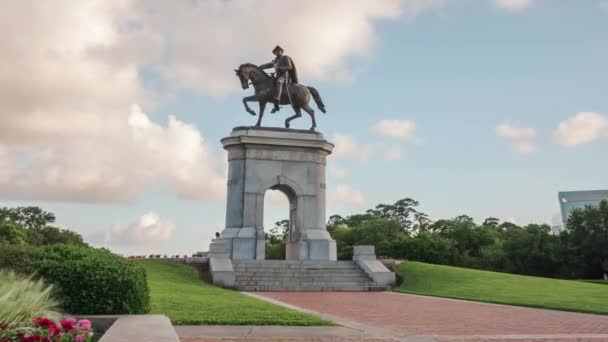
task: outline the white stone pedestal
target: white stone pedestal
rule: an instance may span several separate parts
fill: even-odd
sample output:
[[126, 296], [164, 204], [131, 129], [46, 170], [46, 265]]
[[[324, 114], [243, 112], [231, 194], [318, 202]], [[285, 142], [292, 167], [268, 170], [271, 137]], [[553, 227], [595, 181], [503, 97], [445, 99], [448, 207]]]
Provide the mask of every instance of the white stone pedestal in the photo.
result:
[[228, 254], [231, 259], [253, 259], [262, 260], [265, 256], [265, 244], [263, 223], [264, 203], [264, 194], [270, 189], [282, 191], [287, 197], [290, 203], [290, 212], [285, 214], [290, 217], [291, 227], [286, 256], [288, 260], [336, 260], [336, 246], [326, 229], [326, 158], [332, 151], [334, 145], [328, 142], [321, 133], [310, 131], [275, 128], [236, 127], [230, 136], [222, 139], [223, 147], [228, 151], [229, 169], [227, 199], [226, 226], [219, 239], [228, 249]]

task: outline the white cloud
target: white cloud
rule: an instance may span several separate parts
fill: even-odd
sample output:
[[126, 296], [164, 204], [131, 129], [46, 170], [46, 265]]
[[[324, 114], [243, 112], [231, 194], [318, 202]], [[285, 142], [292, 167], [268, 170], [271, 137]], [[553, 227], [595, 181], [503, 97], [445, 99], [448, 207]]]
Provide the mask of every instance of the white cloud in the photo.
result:
[[396, 146], [392, 146], [386, 151], [385, 155], [385, 159], [391, 161], [396, 161], [401, 159], [401, 149], [399, 146], [395, 145]]
[[127, 227], [123, 227], [119, 224], [114, 225], [111, 230], [110, 237], [110, 244], [113, 245], [153, 244], [169, 240], [173, 238], [173, 234], [175, 230], [175, 224], [171, 221], [162, 219], [157, 213], [149, 212], [140, 217], [137, 221], [131, 224]]
[[529, 8], [534, 5], [534, 0], [494, 0], [495, 5], [499, 8], [505, 10], [513, 12], [519, 12]]
[[556, 142], [562, 145], [570, 147], [586, 144], [606, 136], [608, 136], [608, 117], [599, 113], [593, 112], [580, 112], [572, 117], [560, 123], [554, 134], [554, 138]]
[[600, 1], [599, 5], [600, 9], [604, 10], [604, 11], [608, 12], [608, 1], [606, 0], [602, 0], [604, 1]]
[[354, 189], [347, 185], [339, 185], [334, 188], [329, 190], [328, 191], [328, 197], [330, 201], [353, 206], [358, 207], [362, 207], [366, 204], [366, 200], [363, 194], [358, 190]]
[[281, 191], [275, 190], [268, 190], [265, 194], [265, 201], [266, 203], [270, 203], [271, 206], [280, 207], [288, 206], [289, 202], [287, 196], [283, 193]]
[[370, 127], [370, 131], [374, 132], [374, 133], [393, 138], [403, 140], [410, 140], [415, 139], [415, 135], [416, 125], [413, 120], [393, 119], [385, 119], [380, 121]]
[[[368, 58], [376, 43], [375, 23], [380, 20], [393, 20], [403, 15], [414, 16], [427, 9], [440, 5], [440, 0], [390, 0], [368, 1], [334, 0], [330, 2], [319, 0], [282, 2], [279, 7], [275, 0], [239, 1], [175, 1], [152, 0], [137, 2], [135, 8], [137, 27], [131, 34], [136, 37], [147, 37], [146, 42], [154, 42], [161, 52], [157, 58], [161, 65], [156, 70], [171, 83], [187, 88], [217, 95], [239, 90], [234, 74], [229, 72], [238, 65], [247, 62], [258, 64], [269, 61], [273, 57], [270, 50], [279, 43], [294, 60], [304, 80], [349, 81], [356, 77], [355, 68], [346, 62], [353, 57], [359, 60]], [[288, 23], [282, 23], [276, 18], [288, 18]], [[170, 53], [162, 54], [167, 48], [171, 48]]]
[[334, 141], [335, 147], [333, 151], [333, 155], [337, 158], [341, 158], [354, 160], [362, 162], [368, 161], [373, 153], [377, 150], [378, 146], [371, 144], [361, 144], [355, 141], [353, 137], [349, 135], [339, 134], [335, 134]]
[[[221, 198], [225, 191], [225, 178], [221, 170], [221, 164], [214, 158], [197, 129], [170, 116], [166, 127], [152, 122], [137, 106], [133, 106], [130, 115], [123, 122], [116, 120], [117, 129], [113, 131], [95, 131], [90, 135], [74, 135], [47, 142], [44, 146], [32, 143], [16, 147], [0, 157], [0, 194], [5, 199], [32, 199], [91, 202], [131, 200], [156, 182], [169, 182], [181, 198], [193, 199]], [[21, 127], [25, 132], [29, 127]]]
[[508, 140], [512, 144], [512, 148], [517, 152], [522, 153], [529, 153], [533, 152], [537, 149], [536, 140], [536, 131], [532, 128], [520, 128], [504, 123], [506, 124], [501, 124], [496, 127], [496, 131], [498, 135]]
[[[129, 200], [158, 183], [171, 183], [180, 196], [188, 198], [217, 198], [225, 192], [225, 175], [218, 157], [214, 157], [198, 129], [172, 116], [165, 125], [154, 122], [134, 103], [144, 108], [175, 95], [175, 90], [182, 88], [201, 93], [219, 95], [240, 90], [232, 69], [243, 62], [263, 63], [272, 58], [270, 50], [280, 43], [294, 59], [304, 80], [329, 81], [347, 81], [356, 77], [356, 62], [368, 58], [376, 42], [375, 24], [381, 20], [392, 20], [402, 16], [414, 16], [423, 11], [441, 4], [439, 0], [326, 1], [286, 2], [279, 6], [272, 0], [199, 1], [127, 0], [115, 1], [93, 0], [89, 1], [67, 0], [49, 2], [24, 0], [0, 2], [2, 69], [0, 73], [0, 93], [2, 97], [0, 112], [0, 199], [82, 201], [106, 201]], [[141, 69], [160, 79], [161, 93], [152, 93], [141, 81]], [[289, 25], [278, 25], [276, 20], [289, 14]], [[372, 147], [364, 146], [363, 155], [355, 158], [367, 159]], [[345, 154], [354, 156], [352, 149]]]

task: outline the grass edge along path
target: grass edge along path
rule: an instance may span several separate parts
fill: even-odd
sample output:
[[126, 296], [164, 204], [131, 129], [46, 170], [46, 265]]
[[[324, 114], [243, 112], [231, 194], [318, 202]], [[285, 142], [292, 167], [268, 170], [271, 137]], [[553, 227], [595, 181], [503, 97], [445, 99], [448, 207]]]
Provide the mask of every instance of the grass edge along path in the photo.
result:
[[170, 318], [171, 322], [176, 325], [271, 325], [294, 326], [324, 326], [333, 325], [333, 323], [312, 315], [289, 309], [248, 296], [235, 291], [217, 287], [200, 280], [198, 273], [195, 269], [189, 266], [169, 261], [141, 261], [141, 265], [146, 269], [151, 295], [151, 313], [158, 314], [163, 314]]
[[608, 315], [608, 291], [605, 285], [578, 281], [536, 277], [470, 269], [416, 262], [405, 262], [396, 266], [395, 270], [403, 277], [404, 281], [395, 291], [399, 292], [491, 303], [598, 314]]

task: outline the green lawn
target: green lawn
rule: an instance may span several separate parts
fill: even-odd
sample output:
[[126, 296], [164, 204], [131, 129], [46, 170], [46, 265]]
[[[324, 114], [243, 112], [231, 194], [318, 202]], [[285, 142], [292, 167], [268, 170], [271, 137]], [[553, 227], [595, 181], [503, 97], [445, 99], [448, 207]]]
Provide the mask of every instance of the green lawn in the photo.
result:
[[414, 262], [406, 262], [396, 266], [396, 270], [406, 280], [396, 291], [409, 293], [496, 303], [591, 313], [608, 314], [608, 289], [604, 285], [583, 282], [534, 277], [476, 270]]
[[147, 272], [149, 285], [151, 292], [151, 301], [152, 313], [163, 314], [169, 317], [174, 324], [181, 325], [204, 325], [208, 324], [229, 325], [289, 325], [293, 326], [332, 325], [332, 323], [314, 316], [285, 308], [244, 295], [238, 292], [215, 287], [199, 279], [197, 271], [189, 266], [167, 261], [141, 261]]

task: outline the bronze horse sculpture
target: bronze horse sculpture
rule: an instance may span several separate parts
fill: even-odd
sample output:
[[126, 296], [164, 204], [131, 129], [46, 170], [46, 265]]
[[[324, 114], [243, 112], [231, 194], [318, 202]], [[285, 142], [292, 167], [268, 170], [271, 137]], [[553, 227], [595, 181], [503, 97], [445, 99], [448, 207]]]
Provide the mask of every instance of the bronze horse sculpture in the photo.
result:
[[[248, 96], [243, 98], [243, 103], [247, 112], [255, 116], [256, 112], [249, 107], [247, 102], [257, 101], [259, 104], [259, 113], [256, 125], [257, 127], [261, 126], [265, 108], [267, 103], [276, 103], [277, 101], [273, 98], [275, 83], [273, 77], [269, 75], [256, 65], [248, 63], [239, 66], [235, 71], [240, 80], [243, 89], [248, 89], [251, 81], [255, 91], [254, 95]], [[308, 105], [312, 96], [318, 108], [324, 113], [326, 112], [324, 104], [318, 92], [315, 88], [306, 86], [296, 83], [292, 83], [287, 86], [287, 91], [283, 91], [281, 97], [279, 104], [284, 105], [291, 105], [296, 113], [285, 120], [285, 127], [289, 129], [291, 121], [302, 116], [301, 109], [309, 114], [312, 120], [311, 130], [316, 129], [315, 111]]]

